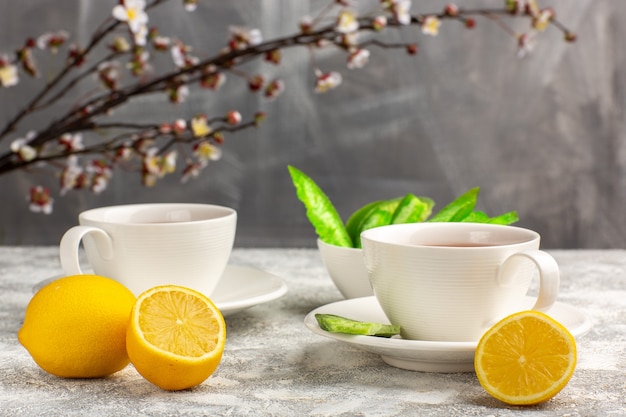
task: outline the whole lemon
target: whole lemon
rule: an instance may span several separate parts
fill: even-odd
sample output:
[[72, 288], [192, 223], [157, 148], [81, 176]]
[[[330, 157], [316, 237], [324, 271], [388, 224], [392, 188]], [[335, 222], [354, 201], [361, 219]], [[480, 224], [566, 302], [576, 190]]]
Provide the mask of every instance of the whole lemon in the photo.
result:
[[27, 349], [34, 360], [44, 371], [60, 377], [75, 378], [92, 378], [105, 376], [123, 369], [129, 362], [125, 346], [125, 337], [131, 311], [136, 299], [133, 293], [117, 281], [97, 275], [77, 275], [61, 278], [52, 282], [39, 290], [30, 301], [26, 309], [23, 326], [18, 333], [18, 340]]

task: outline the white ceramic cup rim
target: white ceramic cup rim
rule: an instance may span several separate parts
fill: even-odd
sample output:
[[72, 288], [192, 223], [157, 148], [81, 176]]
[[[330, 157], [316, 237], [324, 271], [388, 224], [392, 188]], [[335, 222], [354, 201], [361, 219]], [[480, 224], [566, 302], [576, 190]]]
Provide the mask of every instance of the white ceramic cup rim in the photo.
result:
[[[78, 215], [79, 223], [87, 222], [105, 225], [123, 225], [129, 227], [153, 227], [157, 225], [161, 227], [178, 227], [188, 224], [195, 225], [223, 220], [236, 215], [236, 211], [232, 208], [218, 205], [197, 203], [143, 203], [139, 204], [132, 204], [108, 206], [85, 210]], [[141, 215], [141, 219], [134, 217]]]
[[[512, 248], [525, 245], [540, 240], [540, 235], [535, 231], [515, 226], [483, 223], [457, 222], [425, 222], [423, 223], [414, 223], [387, 225], [367, 230], [361, 233], [361, 238], [377, 243], [399, 247], [420, 247], [443, 251], [474, 250], [497, 250], [505, 247]], [[483, 244], [479, 246], [453, 246], [453, 244], [462, 244], [466, 243]], [[419, 232], [429, 232], [426, 237], [419, 236]]]

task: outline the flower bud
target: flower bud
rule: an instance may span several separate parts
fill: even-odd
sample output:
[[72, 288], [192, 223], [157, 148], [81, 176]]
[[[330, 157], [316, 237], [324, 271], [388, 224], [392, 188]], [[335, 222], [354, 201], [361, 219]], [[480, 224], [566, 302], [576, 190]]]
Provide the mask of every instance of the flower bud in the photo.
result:
[[387, 20], [386, 16], [378, 16], [373, 19], [372, 23], [374, 30], [379, 31], [383, 30], [387, 25]]
[[265, 112], [257, 112], [256, 114], [255, 112], [254, 119], [255, 127], [258, 127], [266, 118], [267, 117]]
[[264, 77], [260, 75], [257, 75], [250, 79], [248, 84], [251, 91], [256, 92], [263, 88], [265, 81]]
[[228, 124], [232, 125], [236, 125], [240, 123], [242, 119], [242, 118], [241, 114], [237, 111], [236, 110], [232, 110], [227, 113], [227, 120]]
[[577, 36], [575, 33], [571, 32], [567, 31], [569, 32], [566, 32], [564, 37], [565, 41], [570, 42], [574, 42], [577, 40]]
[[446, 5], [444, 9], [444, 13], [448, 16], [457, 16], [459, 12], [459, 9], [457, 5], [453, 3], [450, 3]]
[[281, 52], [278, 48], [273, 50], [269, 51], [265, 54], [265, 60], [268, 62], [275, 64], [279, 64], [281, 61], [282, 55], [281, 57]]

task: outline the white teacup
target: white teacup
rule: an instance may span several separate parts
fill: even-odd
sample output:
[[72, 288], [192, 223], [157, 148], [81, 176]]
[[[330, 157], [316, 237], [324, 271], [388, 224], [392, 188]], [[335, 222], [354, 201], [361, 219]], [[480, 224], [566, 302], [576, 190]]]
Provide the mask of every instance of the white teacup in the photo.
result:
[[332, 245], [317, 239], [317, 245], [323, 262], [333, 282], [343, 296], [347, 299], [369, 296], [373, 295], [372, 289], [365, 266], [363, 259], [362, 249]]
[[475, 223], [415, 223], [385, 226], [365, 231], [361, 235], [365, 263], [375, 296], [391, 323], [400, 325], [403, 338], [434, 341], [475, 341], [498, 320], [521, 309], [533, 277], [538, 272], [540, 287], [533, 309], [545, 312], [555, 303], [559, 288], [560, 276], [557, 263], [548, 253], [539, 250], [540, 236], [536, 232], [518, 227]]
[[79, 261], [79, 247], [82, 240], [89, 264], [96, 274], [115, 279], [137, 295], [146, 290], [157, 285], [176, 284], [191, 288], [210, 296], [224, 272], [232, 250], [235, 236], [237, 215], [234, 209], [215, 205], [175, 203], [136, 204], [105, 207], [88, 210], [79, 214], [79, 225], [71, 228], [62, 237], [60, 245], [60, 258], [63, 271], [68, 275], [83, 274]]

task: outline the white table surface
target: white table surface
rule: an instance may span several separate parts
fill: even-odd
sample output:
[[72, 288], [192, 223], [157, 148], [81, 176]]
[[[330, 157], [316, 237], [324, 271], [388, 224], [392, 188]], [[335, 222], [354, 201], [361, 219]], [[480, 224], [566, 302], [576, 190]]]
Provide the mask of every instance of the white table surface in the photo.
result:
[[62, 379], [47, 374], [38, 368], [16, 337], [35, 283], [60, 273], [56, 247], [0, 247], [0, 416], [197, 416], [411, 416], [626, 416], [626, 250], [550, 251], [560, 264], [562, 272], [562, 288], [558, 300], [574, 306], [590, 318], [594, 327], [578, 340], [578, 366], [572, 379], [562, 392], [547, 403], [529, 408], [507, 406], [492, 398], [483, 390], [473, 373], [455, 374], [421, 373], [389, 367], [376, 355], [337, 341], [314, 334], [303, 325], [304, 316], [316, 307], [340, 300], [341, 296], [325, 272], [316, 249], [235, 249], [230, 264], [253, 266], [281, 277], [290, 289], [282, 298], [227, 316], [228, 336], [223, 360], [214, 375], [195, 389], [178, 392], [165, 392], [145, 381], [131, 366], [105, 379], [78, 380]]

